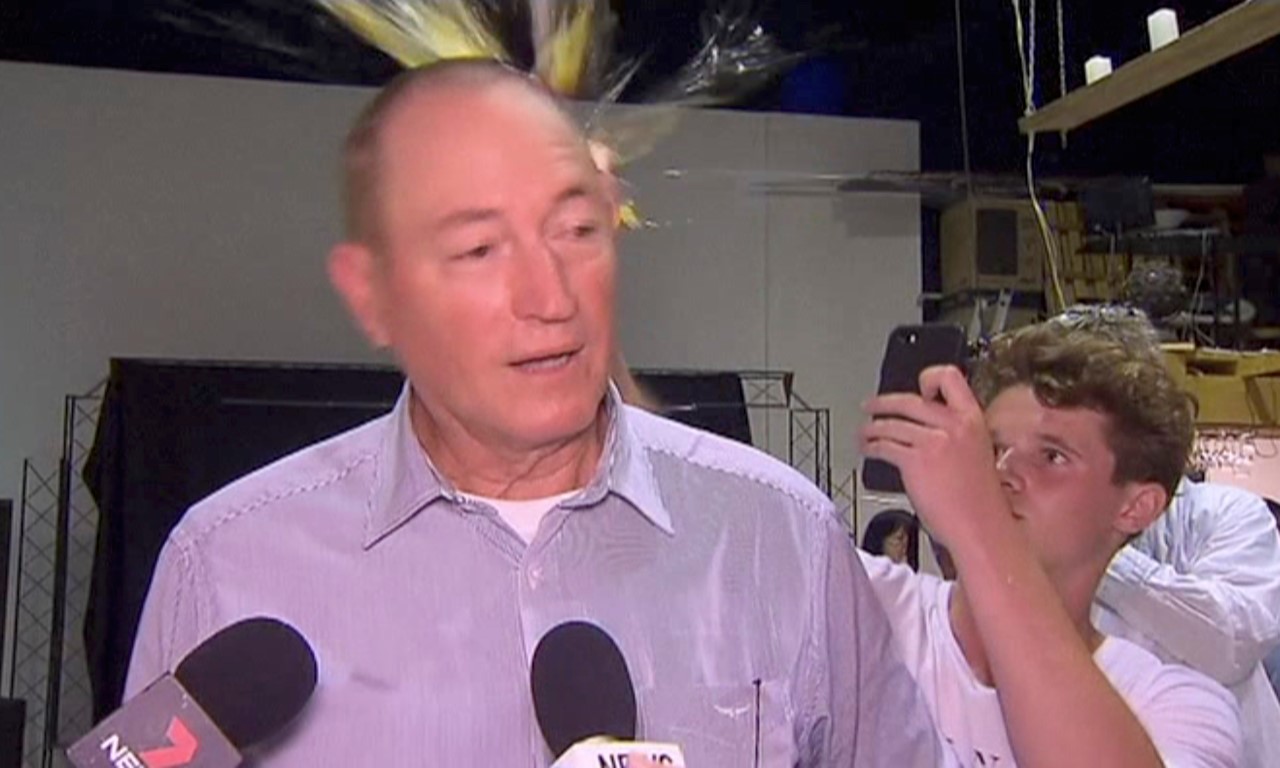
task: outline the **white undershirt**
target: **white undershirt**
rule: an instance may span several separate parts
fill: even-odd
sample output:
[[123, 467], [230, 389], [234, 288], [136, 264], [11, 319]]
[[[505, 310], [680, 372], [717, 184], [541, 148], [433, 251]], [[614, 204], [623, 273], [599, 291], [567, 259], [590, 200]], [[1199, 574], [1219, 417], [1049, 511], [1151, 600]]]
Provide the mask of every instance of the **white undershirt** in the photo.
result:
[[467, 498], [493, 507], [499, 515], [527, 544], [532, 541], [542, 520], [548, 512], [560, 502], [578, 493], [578, 489], [565, 493], [538, 499], [520, 500], [496, 499], [468, 494], [464, 494]]

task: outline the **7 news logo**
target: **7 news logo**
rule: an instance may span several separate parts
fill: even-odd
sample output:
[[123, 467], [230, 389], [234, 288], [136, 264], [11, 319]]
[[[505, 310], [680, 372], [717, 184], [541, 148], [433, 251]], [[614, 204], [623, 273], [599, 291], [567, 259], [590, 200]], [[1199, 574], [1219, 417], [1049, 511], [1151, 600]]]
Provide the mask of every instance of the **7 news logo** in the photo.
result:
[[113, 768], [175, 768], [188, 765], [192, 762], [199, 747], [199, 741], [183, 721], [175, 716], [171, 720], [166, 731], [169, 744], [164, 746], [137, 753], [125, 744], [118, 733], [111, 733], [100, 743], [100, 750], [106, 753]]

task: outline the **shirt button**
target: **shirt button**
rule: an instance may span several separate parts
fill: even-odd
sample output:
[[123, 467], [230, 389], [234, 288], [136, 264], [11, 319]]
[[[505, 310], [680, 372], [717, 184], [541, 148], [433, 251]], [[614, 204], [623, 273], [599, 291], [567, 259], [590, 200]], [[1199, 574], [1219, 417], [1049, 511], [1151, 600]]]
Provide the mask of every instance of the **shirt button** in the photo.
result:
[[542, 579], [543, 574], [543, 570], [541, 566], [533, 566], [527, 570], [527, 577], [530, 587], [534, 588], [538, 587]]

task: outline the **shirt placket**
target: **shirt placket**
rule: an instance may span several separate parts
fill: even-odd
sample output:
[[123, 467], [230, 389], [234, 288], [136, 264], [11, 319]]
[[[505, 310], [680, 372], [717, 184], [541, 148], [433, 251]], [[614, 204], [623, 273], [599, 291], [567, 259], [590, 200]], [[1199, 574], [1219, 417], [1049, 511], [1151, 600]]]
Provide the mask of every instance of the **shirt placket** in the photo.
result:
[[[522, 554], [518, 571], [517, 606], [522, 637], [524, 642], [525, 674], [529, 674], [531, 660], [539, 639], [550, 627], [549, 620], [556, 600], [553, 595], [559, 591], [550, 581], [555, 575], [554, 558], [556, 550], [555, 542], [568, 515], [573, 514], [573, 510], [558, 506], [548, 512], [542, 523], [538, 534]], [[551, 757], [535, 718], [529, 736], [529, 749], [535, 765], [544, 766], [551, 762]]]

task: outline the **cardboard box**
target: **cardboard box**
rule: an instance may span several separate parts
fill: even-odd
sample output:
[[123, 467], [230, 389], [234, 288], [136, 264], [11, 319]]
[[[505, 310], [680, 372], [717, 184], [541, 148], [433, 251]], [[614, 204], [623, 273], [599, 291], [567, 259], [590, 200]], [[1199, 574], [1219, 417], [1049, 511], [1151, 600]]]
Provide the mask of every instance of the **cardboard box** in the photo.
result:
[[1026, 200], [976, 198], [959, 202], [946, 210], [941, 217], [942, 284], [944, 294], [952, 294], [972, 290], [996, 290], [1009, 289], [1026, 292], [1040, 292], [1043, 288], [1045, 248], [1030, 202]]
[[1217, 349], [1193, 348], [1189, 345], [1177, 345], [1164, 348], [1166, 361], [1175, 377], [1198, 402], [1197, 425], [1256, 427], [1280, 425], [1280, 374], [1280, 352], [1238, 352]]

